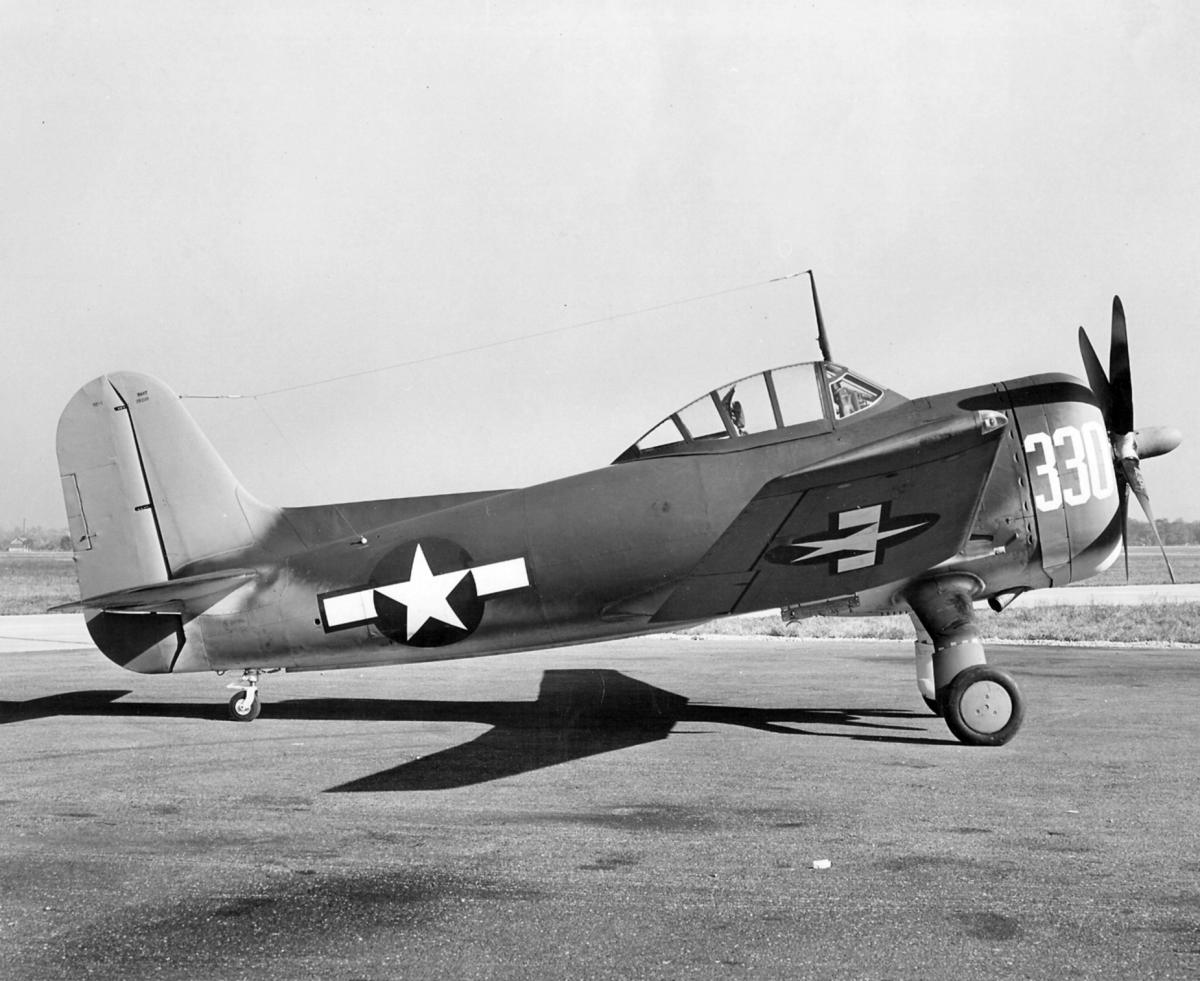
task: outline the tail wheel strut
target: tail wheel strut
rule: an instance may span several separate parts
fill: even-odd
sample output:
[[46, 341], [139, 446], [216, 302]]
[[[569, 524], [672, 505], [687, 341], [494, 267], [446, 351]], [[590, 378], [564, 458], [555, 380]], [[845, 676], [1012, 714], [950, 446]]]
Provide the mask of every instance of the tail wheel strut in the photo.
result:
[[255, 669], [246, 669], [243, 674], [241, 681], [232, 684], [227, 687], [238, 689], [237, 693], [232, 696], [228, 704], [228, 712], [230, 720], [241, 722], [251, 722], [258, 718], [261, 711], [261, 703], [258, 690], [258, 679], [259, 671]]

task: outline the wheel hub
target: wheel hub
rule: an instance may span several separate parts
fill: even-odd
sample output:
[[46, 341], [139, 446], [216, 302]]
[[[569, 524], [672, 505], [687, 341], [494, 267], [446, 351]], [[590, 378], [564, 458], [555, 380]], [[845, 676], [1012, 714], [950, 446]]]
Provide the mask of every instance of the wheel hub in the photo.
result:
[[970, 685], [963, 694], [960, 702], [962, 719], [972, 729], [979, 733], [990, 734], [998, 732], [1007, 725], [1013, 714], [1013, 704], [1011, 696], [1003, 686], [991, 680], [980, 680]]

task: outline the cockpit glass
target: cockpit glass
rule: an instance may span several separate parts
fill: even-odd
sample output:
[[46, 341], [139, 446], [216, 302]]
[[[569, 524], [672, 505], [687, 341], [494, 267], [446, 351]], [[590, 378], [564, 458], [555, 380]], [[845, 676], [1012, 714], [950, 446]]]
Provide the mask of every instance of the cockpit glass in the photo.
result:
[[710, 393], [698, 399], [679, 411], [677, 415], [685, 431], [685, 436], [692, 441], [701, 441], [728, 437], [729, 433], [722, 419], [716, 403]]
[[886, 391], [835, 364], [810, 362], [770, 370], [743, 378], [708, 393], [667, 417], [627, 450], [617, 461], [648, 455], [672, 454], [691, 446], [809, 424], [825, 427], [871, 407], [884, 398]]
[[669, 417], [656, 427], [639, 441], [638, 445], [640, 449], [647, 450], [680, 442], [683, 437], [673, 418]]
[[762, 432], [777, 428], [777, 423], [763, 375], [750, 376], [732, 385], [721, 393], [721, 400], [725, 407], [738, 435]]
[[784, 427], [820, 419], [824, 414], [816, 375], [812, 363], [805, 363], [773, 370], [768, 373], [775, 391]]
[[826, 364], [824, 368], [836, 419], [843, 419], [868, 408], [882, 397], [883, 393], [881, 389], [856, 377], [844, 369], [832, 364]]

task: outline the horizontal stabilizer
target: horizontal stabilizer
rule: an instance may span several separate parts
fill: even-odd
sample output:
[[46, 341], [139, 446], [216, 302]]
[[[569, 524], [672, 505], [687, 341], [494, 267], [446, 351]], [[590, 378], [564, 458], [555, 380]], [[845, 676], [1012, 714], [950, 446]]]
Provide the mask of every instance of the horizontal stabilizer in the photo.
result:
[[124, 589], [84, 598], [79, 601], [54, 607], [51, 611], [66, 611], [84, 609], [115, 613], [180, 613], [195, 616], [203, 612], [240, 585], [256, 578], [257, 572], [251, 569], [233, 569], [197, 575]]

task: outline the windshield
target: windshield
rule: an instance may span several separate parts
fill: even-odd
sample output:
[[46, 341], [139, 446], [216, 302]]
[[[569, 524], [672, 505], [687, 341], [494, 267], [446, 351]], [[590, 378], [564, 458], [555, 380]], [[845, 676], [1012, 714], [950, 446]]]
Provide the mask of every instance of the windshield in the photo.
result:
[[824, 367], [834, 413], [836, 418], [843, 419], [868, 408], [876, 403], [883, 395], [882, 389], [856, 377], [840, 366], [826, 363]]

